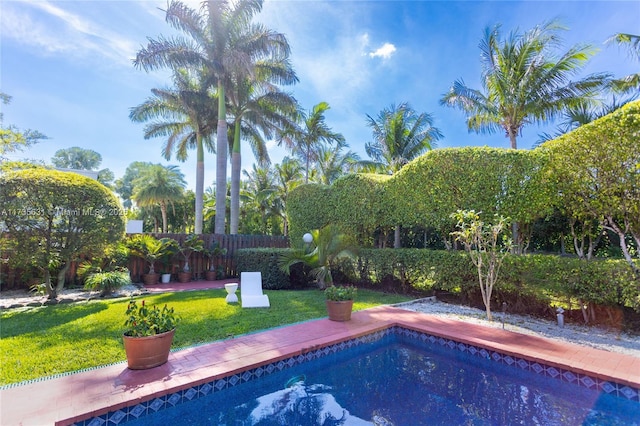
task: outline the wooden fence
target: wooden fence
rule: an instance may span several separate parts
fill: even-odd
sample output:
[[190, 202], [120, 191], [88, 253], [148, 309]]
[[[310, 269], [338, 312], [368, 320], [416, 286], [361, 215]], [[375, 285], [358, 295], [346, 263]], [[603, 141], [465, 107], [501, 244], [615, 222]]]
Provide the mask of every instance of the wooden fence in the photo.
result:
[[[238, 273], [235, 267], [234, 255], [237, 250], [245, 248], [257, 248], [261, 247], [270, 248], [289, 248], [289, 237], [281, 236], [242, 235], [210, 234], [203, 234], [199, 236], [203, 240], [205, 248], [210, 248], [216, 242], [221, 249], [226, 249], [226, 254], [213, 258], [215, 265], [220, 266], [224, 275], [228, 277], [235, 277]], [[12, 270], [0, 259], [0, 290], [27, 288], [38, 281], [31, 278], [24, 278], [29, 274], [24, 274], [20, 271]], [[204, 274], [208, 267], [208, 258], [201, 253], [191, 253], [189, 264], [194, 280], [204, 278]], [[132, 280], [136, 282], [142, 282], [142, 274], [148, 272], [146, 261], [132, 256], [129, 261], [129, 268]], [[70, 267], [66, 277], [67, 283], [79, 284], [76, 274], [77, 264], [73, 263]], [[169, 267], [174, 275], [181, 270], [184, 262], [180, 257], [174, 257]], [[158, 238], [169, 237], [182, 244], [188, 234], [151, 234]], [[159, 272], [164, 266], [158, 263], [154, 268]], [[128, 234], [129, 238], [136, 234]]]

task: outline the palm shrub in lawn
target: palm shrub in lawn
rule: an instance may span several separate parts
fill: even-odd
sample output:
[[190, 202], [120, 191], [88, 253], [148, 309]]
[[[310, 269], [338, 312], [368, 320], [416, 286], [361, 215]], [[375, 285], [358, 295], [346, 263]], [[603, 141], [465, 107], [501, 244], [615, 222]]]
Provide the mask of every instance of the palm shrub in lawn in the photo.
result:
[[[0, 315], [2, 330], [0, 341], [0, 385], [4, 385], [124, 361], [125, 355], [122, 341], [123, 325], [123, 315], [129, 303], [129, 299], [112, 299], [3, 311]], [[181, 321], [175, 335], [173, 348], [182, 348], [288, 324], [324, 317], [326, 313], [323, 294], [317, 289], [301, 291], [267, 291], [273, 308], [266, 310], [248, 310], [225, 302], [226, 292], [221, 289], [151, 295], [144, 296], [147, 304], [169, 305], [180, 313]], [[354, 304], [354, 310], [360, 310], [383, 304], [399, 303], [410, 299], [405, 296], [358, 289], [358, 300]]]

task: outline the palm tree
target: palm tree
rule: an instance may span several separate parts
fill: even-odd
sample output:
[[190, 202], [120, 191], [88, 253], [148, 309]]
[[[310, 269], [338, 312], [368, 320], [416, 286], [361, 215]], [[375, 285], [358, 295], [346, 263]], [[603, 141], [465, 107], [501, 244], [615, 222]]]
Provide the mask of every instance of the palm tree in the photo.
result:
[[280, 164], [275, 164], [275, 184], [278, 202], [278, 204], [281, 208], [278, 212], [283, 221], [283, 235], [288, 235], [288, 218], [286, 212], [286, 205], [288, 196], [291, 191], [298, 186], [303, 183], [302, 167], [297, 159], [285, 157]]
[[147, 47], [139, 51], [134, 63], [147, 71], [165, 67], [192, 67], [205, 70], [206, 75], [204, 87], [215, 87], [218, 98], [218, 114], [216, 152], [216, 195], [218, 199], [216, 204], [215, 233], [225, 233], [225, 199], [227, 176], [227, 164], [228, 142], [226, 115], [226, 90], [232, 83], [232, 75], [254, 76], [255, 60], [274, 52], [288, 52], [289, 47], [285, 36], [251, 23], [252, 17], [262, 9], [263, 0], [241, 0], [234, 2], [226, 0], [209, 0], [204, 2], [199, 12], [178, 1], [172, 0], [166, 11], [166, 20], [170, 25], [186, 34], [188, 38], [177, 36], [169, 38], [150, 39]]
[[[392, 104], [390, 108], [380, 111], [377, 120], [367, 114], [367, 124], [372, 129], [374, 141], [365, 145], [365, 152], [374, 160], [367, 165], [380, 172], [392, 174], [398, 171], [407, 163], [435, 146], [435, 142], [443, 136], [440, 130], [433, 126], [433, 117], [427, 113], [417, 114], [407, 102], [396, 106]], [[400, 225], [395, 227], [394, 242], [394, 248], [400, 248]]]
[[[247, 202], [256, 210], [260, 213], [261, 222], [260, 231], [265, 234], [269, 234], [269, 221], [275, 217], [279, 217], [278, 211], [280, 206], [276, 197], [277, 191], [273, 169], [269, 165], [259, 166], [253, 164], [251, 172], [243, 171], [246, 178], [247, 187], [245, 193], [247, 197]], [[273, 235], [273, 228], [271, 231]]]
[[512, 32], [506, 40], [502, 40], [499, 24], [492, 29], [487, 28], [480, 44], [483, 88], [478, 90], [467, 87], [462, 80], [457, 80], [441, 100], [441, 104], [459, 108], [467, 114], [468, 129], [482, 133], [492, 133], [501, 128], [510, 141], [511, 148], [517, 149], [517, 139], [524, 125], [531, 123], [547, 123], [567, 108], [574, 107], [590, 100], [605, 83], [605, 75], [592, 75], [578, 81], [571, 81], [570, 77], [578, 72], [595, 51], [590, 45], [575, 45], [555, 59], [553, 50], [560, 42], [558, 33], [562, 28], [554, 20], [521, 34]]
[[161, 210], [163, 225], [162, 232], [167, 233], [167, 206], [179, 200], [183, 197], [184, 188], [186, 184], [183, 174], [179, 170], [177, 166], [163, 166], [159, 164], [154, 164], [142, 170], [139, 177], [134, 180], [133, 185], [133, 193], [132, 198], [138, 206], [143, 207], [159, 206]]
[[252, 80], [248, 78], [239, 78], [228, 93], [230, 114], [234, 117], [234, 132], [231, 161], [231, 199], [230, 234], [238, 234], [240, 202], [241, 146], [242, 139], [247, 139], [250, 143], [256, 159], [262, 164], [266, 164], [270, 162], [264, 138], [272, 138], [274, 130], [283, 129], [286, 125], [290, 126], [297, 110], [297, 104], [295, 100], [290, 94], [280, 91], [273, 82], [284, 84], [292, 84], [298, 81], [286, 57], [282, 58], [265, 60], [256, 64], [256, 78]]
[[329, 104], [325, 102], [321, 102], [314, 106], [308, 114], [300, 113], [302, 122], [302, 126], [289, 127], [280, 133], [280, 143], [284, 142], [287, 147], [305, 163], [305, 183], [309, 183], [310, 164], [318, 160], [318, 150], [323, 144], [344, 143], [344, 138], [341, 134], [332, 132], [325, 121], [325, 112], [330, 109]]
[[632, 96], [621, 100], [613, 96], [610, 103], [600, 105], [590, 104], [581, 104], [576, 107], [570, 108], [563, 113], [563, 120], [557, 128], [556, 132], [552, 135], [548, 133], [539, 134], [539, 139], [536, 144], [536, 147], [545, 142], [556, 138], [564, 134], [572, 131], [581, 126], [589, 123], [605, 116], [615, 111], [630, 102], [635, 100], [636, 96]]
[[330, 185], [341, 176], [356, 169], [360, 163], [360, 159], [358, 155], [352, 151], [342, 152], [347, 146], [345, 141], [339, 141], [336, 146], [321, 146], [318, 150], [318, 157], [317, 162], [318, 168], [318, 179], [320, 184]]
[[435, 147], [435, 142], [443, 136], [440, 130], [433, 126], [433, 117], [427, 113], [417, 114], [408, 103], [403, 103], [397, 106], [393, 105], [381, 111], [376, 119], [367, 114], [367, 125], [372, 129], [374, 141], [365, 145], [365, 151], [373, 161], [363, 163], [383, 173], [393, 174], [401, 169], [404, 165], [425, 152]]
[[212, 139], [216, 124], [211, 118], [216, 116], [215, 100], [202, 85], [202, 72], [195, 76], [186, 69], [177, 69], [174, 73], [174, 88], [166, 89], [152, 89], [152, 96], [143, 103], [131, 109], [130, 114], [130, 120], [137, 122], [146, 122], [155, 120], [145, 126], [144, 133], [145, 140], [154, 137], [168, 137], [162, 150], [165, 159], [170, 160], [174, 150], [179, 161], [185, 161], [188, 156], [188, 149], [196, 148], [196, 187], [195, 210], [195, 234], [201, 234], [203, 223], [204, 158], [204, 152], [205, 146], [210, 153], [214, 149]]
[[[637, 35], [625, 33], [617, 33], [608, 40], [607, 43], [615, 43], [622, 47], [627, 48], [630, 57], [640, 62], [640, 35]], [[619, 79], [612, 80], [612, 88], [616, 91], [622, 93], [635, 93], [636, 97], [640, 92], [640, 73], [634, 73]]]

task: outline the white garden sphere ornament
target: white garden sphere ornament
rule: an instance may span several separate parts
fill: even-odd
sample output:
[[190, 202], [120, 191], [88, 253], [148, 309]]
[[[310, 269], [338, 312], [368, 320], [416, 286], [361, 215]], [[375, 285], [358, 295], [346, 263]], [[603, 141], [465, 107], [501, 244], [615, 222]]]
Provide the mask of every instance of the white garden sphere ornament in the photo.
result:
[[304, 243], [309, 244], [313, 241], [313, 237], [310, 233], [306, 233], [303, 235], [303, 239]]

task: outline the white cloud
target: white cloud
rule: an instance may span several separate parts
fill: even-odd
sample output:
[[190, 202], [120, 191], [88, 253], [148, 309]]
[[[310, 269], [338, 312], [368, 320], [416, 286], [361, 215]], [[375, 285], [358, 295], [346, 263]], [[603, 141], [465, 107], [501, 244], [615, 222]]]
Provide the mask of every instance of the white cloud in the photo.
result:
[[389, 59], [396, 50], [396, 48], [393, 44], [386, 42], [388, 43], [384, 43], [381, 47], [376, 50], [369, 53], [370, 58], [380, 57], [384, 59]]
[[109, 62], [131, 67], [131, 58], [135, 55], [137, 44], [116, 32], [108, 29], [84, 17], [66, 10], [62, 7], [65, 3], [53, 3], [45, 1], [28, 1], [9, 3], [4, 7], [2, 17], [3, 37], [9, 37], [22, 44], [33, 47], [49, 54], [56, 54], [63, 53], [69, 57], [82, 58], [96, 58], [107, 59]]

